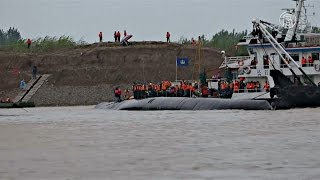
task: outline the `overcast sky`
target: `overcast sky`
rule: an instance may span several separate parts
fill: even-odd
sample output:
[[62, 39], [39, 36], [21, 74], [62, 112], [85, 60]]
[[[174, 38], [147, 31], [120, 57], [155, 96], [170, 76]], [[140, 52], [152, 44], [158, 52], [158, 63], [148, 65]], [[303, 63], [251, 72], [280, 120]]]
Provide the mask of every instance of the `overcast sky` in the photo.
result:
[[[209, 37], [222, 29], [232, 30], [234, 28], [238, 31], [247, 29], [251, 29], [251, 20], [257, 17], [264, 20], [278, 24], [278, 20], [283, 8], [294, 7], [292, 0], [0, 0], [0, 29], [7, 29], [10, 27], [17, 27], [24, 38], [30, 37], [31, 38], [43, 37], [47, 35], [52, 36], [70, 35], [76, 40], [82, 39], [88, 42], [93, 42], [98, 41], [98, 31], [104, 32], [104, 40], [112, 40], [114, 30], [122, 31], [126, 29], [129, 34], [134, 34], [133, 40], [164, 40], [166, 31], [171, 32], [173, 40], [177, 40], [182, 36], [189, 38], [204, 34]], [[309, 0], [305, 3], [316, 6], [309, 9], [309, 14], [316, 13], [316, 15], [310, 18], [311, 24], [320, 26], [320, 0]]]

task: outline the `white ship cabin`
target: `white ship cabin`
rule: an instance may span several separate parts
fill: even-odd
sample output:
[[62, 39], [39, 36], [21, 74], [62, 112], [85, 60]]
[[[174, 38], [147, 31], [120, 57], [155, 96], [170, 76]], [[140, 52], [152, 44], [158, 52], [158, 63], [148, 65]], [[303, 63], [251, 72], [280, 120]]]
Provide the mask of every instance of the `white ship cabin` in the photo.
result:
[[[249, 81], [258, 81], [262, 84], [267, 80], [271, 69], [277, 69], [283, 72], [287, 76], [292, 77], [292, 74], [288, 66], [284, 63], [282, 59], [276, 52], [270, 43], [267, 43], [267, 41], [261, 42], [257, 38], [248, 36], [246, 37], [238, 43], [238, 46], [246, 46], [248, 51], [249, 56], [229, 57], [224, 57], [225, 59], [220, 68], [230, 68], [234, 79], [245, 78]], [[296, 43], [284, 43], [283, 40], [285, 39], [278, 38], [277, 41], [283, 43], [286, 50], [290, 55], [302, 68], [311, 78], [316, 84], [320, 83], [320, 38], [320, 34], [311, 34], [305, 35], [305, 34], [300, 36]], [[294, 64], [288, 60], [289, 64], [297, 75], [302, 77], [302, 74]], [[300, 78], [301, 81], [307, 83], [308, 81], [304, 81], [304, 78]], [[285, 55], [281, 55], [287, 59]]]
[[[249, 56], [231, 57], [226, 57], [225, 52], [222, 52], [224, 60], [220, 67], [220, 68], [230, 70], [235, 84], [240, 82], [245, 89], [239, 90], [233, 94], [232, 98], [243, 96], [242, 94], [250, 94], [250, 99], [264, 96], [265, 98], [269, 94], [265, 91], [262, 84], [269, 83], [270, 87], [271, 88], [275, 86], [273, 79], [270, 75], [270, 70], [279, 70], [294, 82], [292, 73], [290, 67], [298, 77], [302, 83], [307, 84], [311, 83], [306, 77], [302, 76], [302, 72], [298, 69], [301, 68], [311, 79], [314, 83], [320, 85], [320, 34], [311, 33], [311, 25], [308, 21], [304, 4], [304, 0], [296, 0], [296, 8], [292, 11], [286, 12], [300, 18], [291, 26], [278, 28], [279, 26], [257, 19], [252, 20], [254, 27], [252, 35], [244, 37], [237, 45], [246, 47]], [[259, 84], [253, 89], [247, 89], [249, 83], [254, 83]], [[287, 53], [293, 58], [286, 57], [285, 53]], [[257, 95], [251, 95], [254, 91]], [[259, 93], [258, 92], [263, 92], [264, 90], [265, 94]]]

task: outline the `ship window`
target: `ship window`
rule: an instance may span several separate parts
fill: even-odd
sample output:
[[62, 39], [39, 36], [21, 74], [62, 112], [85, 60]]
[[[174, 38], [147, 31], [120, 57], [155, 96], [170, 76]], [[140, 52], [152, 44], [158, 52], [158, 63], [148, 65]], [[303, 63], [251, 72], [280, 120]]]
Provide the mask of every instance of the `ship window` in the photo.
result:
[[257, 39], [253, 39], [249, 41], [251, 42], [248, 44], [258, 44], [258, 43]]
[[290, 54], [291, 57], [296, 61], [300, 61], [299, 54]]
[[313, 60], [319, 60], [319, 53], [312, 53], [312, 56]]
[[285, 38], [277, 38], [277, 41], [280, 43], [284, 42]]

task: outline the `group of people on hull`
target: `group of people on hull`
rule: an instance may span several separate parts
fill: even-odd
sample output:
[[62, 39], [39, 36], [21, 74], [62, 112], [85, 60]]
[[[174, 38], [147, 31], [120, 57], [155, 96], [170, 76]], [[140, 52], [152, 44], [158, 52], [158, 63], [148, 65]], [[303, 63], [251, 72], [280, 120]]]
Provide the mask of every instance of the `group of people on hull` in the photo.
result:
[[[231, 92], [235, 93], [254, 92], [260, 92], [262, 91], [261, 86], [259, 81], [253, 82], [255, 81], [251, 81], [246, 83], [243, 78], [242, 78], [238, 80], [235, 80], [231, 83], [226, 82], [228, 81], [220, 81], [218, 85], [219, 87], [218, 91], [220, 95], [221, 94], [226, 94]], [[263, 89], [265, 92], [269, 92], [270, 90], [270, 86], [268, 82], [266, 81], [264, 84]]]
[[[238, 81], [238, 80], [233, 81], [231, 84], [226, 81], [220, 81], [218, 86], [219, 86], [217, 90], [209, 89], [207, 85], [201, 85], [200, 88], [198, 82], [191, 83], [187, 81], [182, 81], [179, 83], [173, 83], [169, 81], [165, 80], [160, 83], [153, 83], [143, 84], [134, 83], [132, 87], [133, 97], [131, 96], [130, 92], [127, 88], [124, 94], [124, 100], [128, 100], [133, 98], [136, 99], [143, 99], [153, 97], [210, 97], [208, 96], [215, 97], [220, 97], [224, 98], [231, 97], [232, 93], [255, 92], [261, 92], [262, 90], [259, 82], [253, 82], [253, 81], [245, 83], [243, 80]], [[118, 88], [116, 88], [114, 93], [117, 101], [118, 102], [122, 101], [121, 96], [121, 90]], [[265, 82], [264, 87], [263, 86], [264, 91], [269, 92], [270, 88], [268, 82]]]
[[180, 83], [176, 83], [176, 84], [166, 80], [159, 83], [138, 84], [134, 83], [132, 87], [133, 93], [135, 99], [142, 99], [152, 97], [208, 97], [209, 95], [209, 90], [207, 86], [203, 84], [200, 88], [197, 82], [191, 83], [187, 81], [181, 81]]

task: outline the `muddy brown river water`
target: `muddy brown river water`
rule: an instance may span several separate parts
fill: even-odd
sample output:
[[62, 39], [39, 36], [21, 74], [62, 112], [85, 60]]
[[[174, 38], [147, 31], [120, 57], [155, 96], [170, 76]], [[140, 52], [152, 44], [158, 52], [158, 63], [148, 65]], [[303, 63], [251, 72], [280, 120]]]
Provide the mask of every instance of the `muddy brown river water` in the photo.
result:
[[26, 180], [49, 179], [80, 179], [143, 180], [158, 179], [162, 180], [181, 179], [238, 179], [312, 179], [316, 180], [320, 179], [320, 109], [297, 109], [282, 111], [164, 111], [143, 112], [110, 111], [95, 109], [91, 106], [84, 107], [59, 107], [24, 109], [0, 109], [0, 179], [7, 179], [11, 180], [20, 179]]

